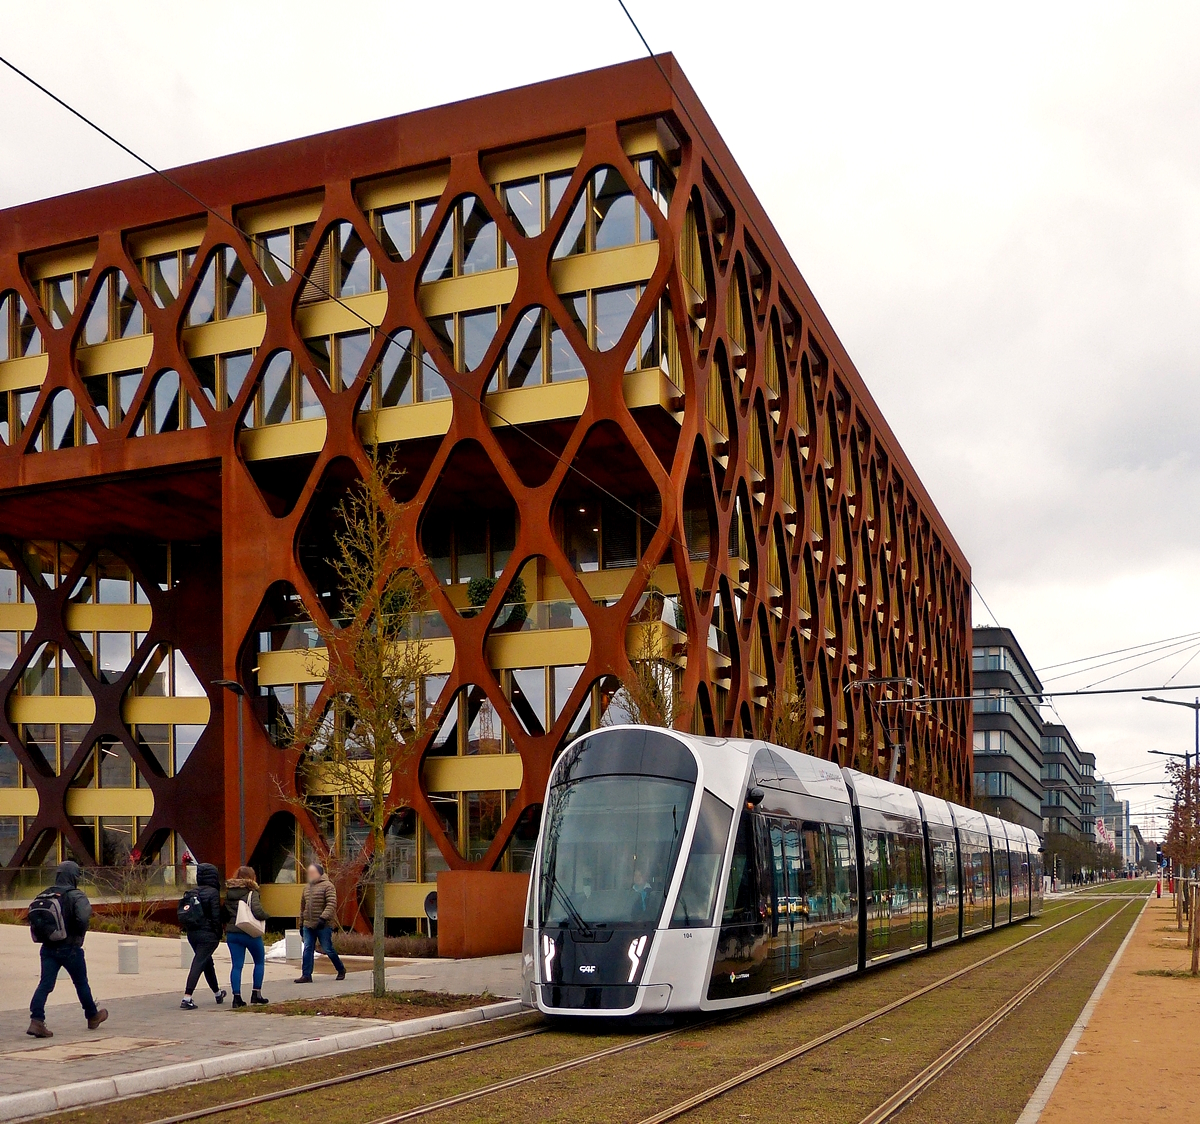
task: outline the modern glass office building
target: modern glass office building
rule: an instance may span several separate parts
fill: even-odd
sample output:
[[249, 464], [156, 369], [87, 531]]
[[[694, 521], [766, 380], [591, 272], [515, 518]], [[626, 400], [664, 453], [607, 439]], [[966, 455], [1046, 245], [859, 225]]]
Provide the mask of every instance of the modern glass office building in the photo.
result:
[[[0, 211], [0, 864], [41, 867], [68, 853], [91, 863], [181, 864], [186, 854], [230, 868], [238, 857], [237, 707], [222, 678], [246, 690], [245, 765], [248, 847], [276, 915], [295, 914], [302, 864], [317, 842], [353, 859], [361, 834], [344, 793], [298, 809], [295, 712], [326, 703], [315, 622], [337, 619], [339, 590], [328, 560], [335, 509], [374, 438], [396, 458], [406, 555], [432, 599], [424, 628], [434, 659], [422, 693], [437, 721], [394, 769], [387, 914], [416, 919], [442, 871], [524, 871], [553, 757], [580, 730], [622, 718], [616, 689], [630, 670], [632, 622], [649, 626], [695, 732], [764, 736], [777, 709], [800, 697], [812, 751], [876, 775], [889, 766], [874, 679], [907, 678], [928, 698], [908, 722], [897, 780], [969, 804], [972, 791], [969, 566], [750, 188], [673, 58], [662, 56], [188, 166], [184, 168]], [[496, 579], [484, 606], [470, 601], [471, 579]], [[502, 602], [521, 578], [522, 610]]]

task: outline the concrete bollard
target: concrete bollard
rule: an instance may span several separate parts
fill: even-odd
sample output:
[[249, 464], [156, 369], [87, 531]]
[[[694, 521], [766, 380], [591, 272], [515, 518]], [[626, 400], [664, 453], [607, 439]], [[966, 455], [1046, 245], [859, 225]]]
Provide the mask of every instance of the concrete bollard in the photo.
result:
[[117, 943], [118, 963], [117, 974], [139, 974], [139, 943], [137, 939], [119, 939]]
[[299, 960], [302, 958], [303, 946], [300, 930], [296, 929], [285, 930], [285, 957], [289, 960]]
[[185, 969], [190, 967], [193, 957], [193, 952], [185, 934], [180, 934], [180, 967]]

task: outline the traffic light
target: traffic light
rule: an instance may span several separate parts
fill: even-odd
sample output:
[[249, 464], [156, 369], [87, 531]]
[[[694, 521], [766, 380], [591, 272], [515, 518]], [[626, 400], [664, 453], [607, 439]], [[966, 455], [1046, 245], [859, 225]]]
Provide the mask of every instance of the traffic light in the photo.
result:
[[1157, 863], [1160, 868], [1164, 865], [1164, 856], [1161, 844], [1157, 846]]

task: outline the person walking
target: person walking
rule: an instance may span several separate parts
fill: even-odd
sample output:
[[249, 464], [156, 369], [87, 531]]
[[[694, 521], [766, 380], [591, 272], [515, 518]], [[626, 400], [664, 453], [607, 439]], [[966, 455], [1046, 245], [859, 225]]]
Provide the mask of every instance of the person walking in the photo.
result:
[[335, 888], [322, 866], [314, 863], [307, 867], [307, 883], [302, 892], [301, 903], [301, 921], [303, 945], [302, 960], [302, 974], [293, 982], [300, 983], [311, 983], [315, 956], [315, 944], [319, 941], [323, 952], [329, 958], [337, 973], [337, 981], [345, 980], [346, 973], [343, 963], [333, 948], [332, 927], [336, 917], [337, 897]]
[[[226, 909], [229, 919], [225, 927], [226, 941], [231, 956], [230, 987], [233, 997], [231, 1006], [235, 1009], [247, 1006], [241, 995], [242, 974], [246, 952], [250, 952], [253, 962], [253, 983], [250, 1004], [265, 1005], [269, 1002], [261, 993], [265, 970], [265, 952], [263, 936], [258, 932], [246, 931], [239, 927], [238, 916], [240, 902], [244, 902], [255, 921], [265, 923], [268, 916], [262, 906], [254, 869], [242, 865], [226, 885]], [[256, 931], [259, 926], [248, 926]]]
[[45, 1022], [45, 1004], [56, 983], [59, 971], [65, 968], [73, 983], [90, 1031], [96, 1029], [108, 1018], [108, 1010], [97, 1007], [89, 985], [83, 946], [92, 912], [87, 896], [77, 887], [81, 869], [73, 860], [59, 864], [54, 885], [38, 895], [30, 905], [29, 918], [33, 938], [40, 942], [41, 975], [30, 1005], [31, 1019], [27, 1034], [36, 1038], [54, 1037]]
[[[180, 905], [180, 916], [186, 926], [187, 939], [194, 953], [180, 1007], [185, 1010], [198, 1009], [192, 995], [202, 973], [218, 1005], [223, 1003], [227, 993], [220, 988], [213, 961], [213, 955], [220, 944], [223, 927], [220, 896], [220, 875], [215, 865], [203, 863], [197, 866], [196, 887], [186, 891]], [[199, 910], [191, 909], [197, 901]]]

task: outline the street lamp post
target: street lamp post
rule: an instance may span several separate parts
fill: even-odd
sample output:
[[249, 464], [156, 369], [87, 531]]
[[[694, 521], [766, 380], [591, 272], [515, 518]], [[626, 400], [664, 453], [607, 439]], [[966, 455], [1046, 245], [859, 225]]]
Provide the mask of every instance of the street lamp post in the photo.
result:
[[237, 696], [237, 724], [239, 803], [239, 865], [245, 864], [246, 858], [245, 778], [244, 773], [244, 724], [243, 711], [245, 692], [241, 684], [233, 680], [221, 679], [213, 681], [213, 685], [228, 690]]

